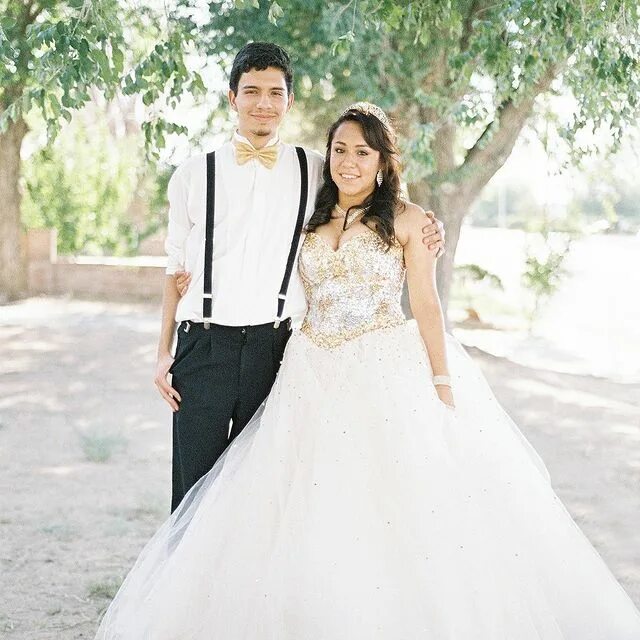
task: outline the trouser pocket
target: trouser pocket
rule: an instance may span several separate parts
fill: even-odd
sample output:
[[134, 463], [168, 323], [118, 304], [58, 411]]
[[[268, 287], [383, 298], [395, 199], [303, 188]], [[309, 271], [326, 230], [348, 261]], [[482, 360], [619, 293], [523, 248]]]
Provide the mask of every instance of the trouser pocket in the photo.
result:
[[181, 327], [177, 334], [177, 343], [174, 357], [174, 361], [169, 369], [169, 373], [174, 374], [176, 370], [196, 345], [197, 341], [197, 336], [185, 331]]
[[288, 322], [284, 322], [278, 329], [273, 331], [272, 342], [272, 351], [273, 365], [276, 372], [279, 368], [282, 361], [286, 345], [291, 335], [291, 330]]

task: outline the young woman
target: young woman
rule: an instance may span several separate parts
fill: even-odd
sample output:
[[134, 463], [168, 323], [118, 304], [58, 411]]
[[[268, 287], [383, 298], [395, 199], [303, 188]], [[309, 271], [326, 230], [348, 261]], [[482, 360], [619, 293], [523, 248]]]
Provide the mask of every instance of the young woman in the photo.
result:
[[[298, 261], [310, 306], [304, 324], [290, 339], [276, 383], [263, 407], [145, 548], [103, 620], [97, 638], [172, 640], [419, 640], [635, 640], [640, 638], [640, 614], [553, 492], [545, 466], [496, 401], [481, 374], [453, 338], [445, 335], [435, 281], [435, 257], [421, 250], [423, 213], [418, 206], [401, 200], [395, 137], [384, 113], [376, 106], [359, 103], [343, 113], [329, 131], [323, 186]], [[400, 308], [400, 294], [406, 273], [415, 320], [406, 323]]]

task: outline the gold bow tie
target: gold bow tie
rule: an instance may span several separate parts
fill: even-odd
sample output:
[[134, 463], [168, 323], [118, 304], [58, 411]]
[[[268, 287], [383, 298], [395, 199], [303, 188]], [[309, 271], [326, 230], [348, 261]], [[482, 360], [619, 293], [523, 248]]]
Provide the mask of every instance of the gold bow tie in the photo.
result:
[[235, 140], [234, 144], [236, 151], [236, 160], [239, 165], [243, 165], [250, 160], [257, 158], [266, 168], [271, 169], [274, 167], [278, 157], [278, 145], [273, 145], [259, 149], [255, 149], [252, 145]]

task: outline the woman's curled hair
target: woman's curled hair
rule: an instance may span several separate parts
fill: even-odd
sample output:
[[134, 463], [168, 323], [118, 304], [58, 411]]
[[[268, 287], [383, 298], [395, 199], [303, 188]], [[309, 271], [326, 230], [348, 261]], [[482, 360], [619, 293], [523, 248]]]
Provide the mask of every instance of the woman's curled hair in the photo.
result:
[[390, 248], [395, 241], [394, 222], [396, 212], [405, 207], [401, 199], [400, 170], [397, 150], [392, 132], [374, 115], [355, 109], [349, 109], [338, 118], [329, 128], [323, 172], [323, 183], [316, 198], [314, 212], [306, 227], [307, 232], [313, 232], [320, 226], [330, 221], [332, 212], [338, 202], [338, 189], [331, 176], [330, 165], [331, 148], [336, 131], [345, 122], [355, 122], [359, 124], [367, 145], [381, 154], [382, 185], [375, 183], [374, 190], [362, 203], [350, 207], [349, 211], [355, 208], [361, 208], [365, 210], [360, 222], [364, 224], [369, 223], [385, 244]]

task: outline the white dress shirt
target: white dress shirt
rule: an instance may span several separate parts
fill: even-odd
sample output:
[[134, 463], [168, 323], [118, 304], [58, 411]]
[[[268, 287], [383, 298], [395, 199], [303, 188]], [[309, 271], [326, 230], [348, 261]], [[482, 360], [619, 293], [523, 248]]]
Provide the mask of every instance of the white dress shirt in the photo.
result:
[[[237, 165], [233, 143], [229, 141], [216, 151], [215, 221], [214, 226], [212, 323], [235, 326], [264, 324], [276, 320], [277, 300], [285, 269], [298, 213], [300, 190], [300, 170], [295, 147], [273, 138], [267, 146], [277, 144], [279, 149], [277, 163], [269, 170], [256, 158], [242, 165]], [[206, 205], [206, 154], [191, 157], [176, 169], [169, 182], [168, 195], [170, 204], [168, 230], [165, 246], [168, 257], [166, 273], [170, 275], [181, 269], [191, 272], [192, 278], [187, 292], [179, 301], [176, 312], [176, 321], [203, 322], [202, 312]], [[296, 262], [290, 281], [283, 318], [291, 317], [295, 325], [299, 325], [307, 309], [303, 286], [298, 271]], [[322, 180], [323, 157], [315, 151], [305, 149], [308, 167], [309, 185], [305, 224], [313, 213], [315, 197]], [[236, 133], [234, 139], [250, 144], [248, 140]]]

